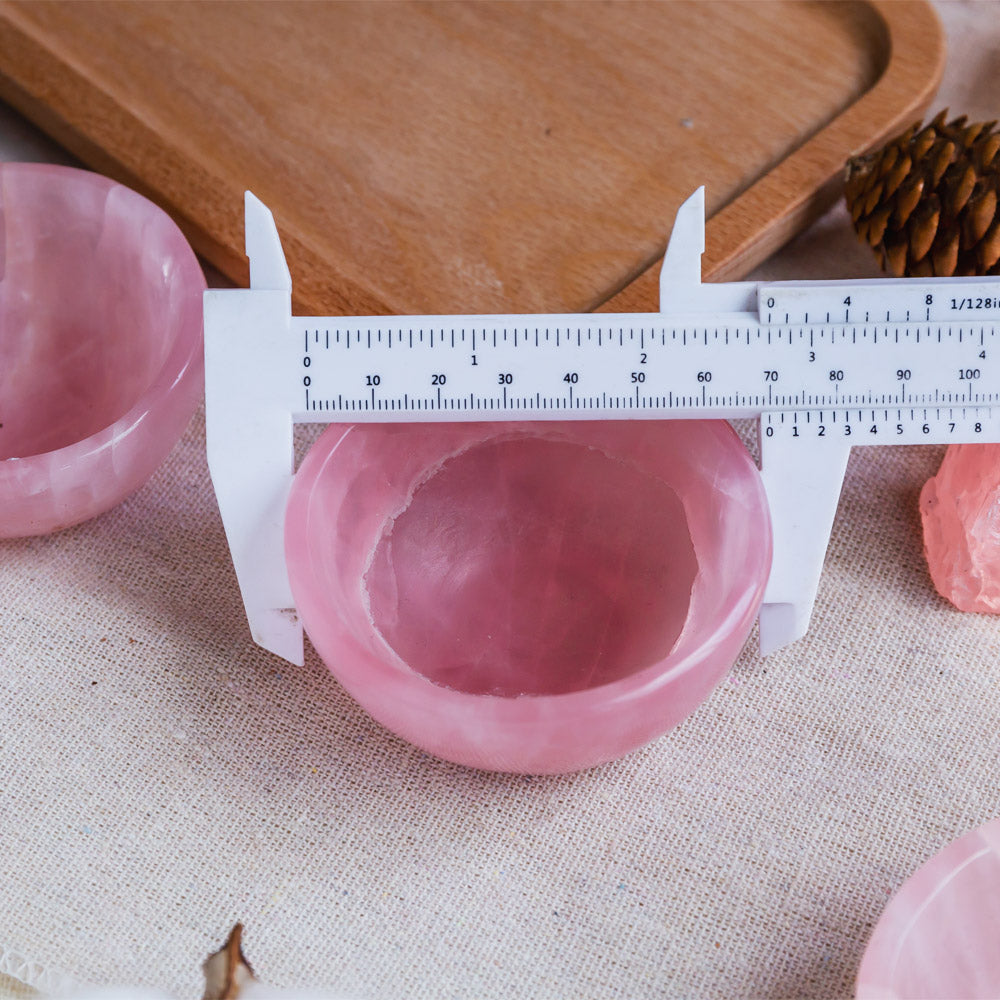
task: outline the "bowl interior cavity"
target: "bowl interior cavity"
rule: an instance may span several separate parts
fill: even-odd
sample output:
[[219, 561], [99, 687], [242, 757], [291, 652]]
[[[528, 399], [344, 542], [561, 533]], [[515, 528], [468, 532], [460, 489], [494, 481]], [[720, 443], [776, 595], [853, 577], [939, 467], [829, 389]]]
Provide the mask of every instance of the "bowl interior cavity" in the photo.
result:
[[0, 459], [33, 456], [74, 444], [113, 424], [133, 407], [158, 374], [173, 342], [163, 333], [176, 329], [175, 312], [184, 305], [175, 288], [180, 263], [169, 245], [171, 235], [164, 223], [149, 222], [150, 208], [139, 196], [100, 177], [72, 171], [58, 175], [59, 184], [48, 173], [11, 172], [4, 179], [0, 217], [3, 258], [0, 276], [0, 327], [5, 331], [0, 352], [0, 397], [5, 401]]
[[687, 620], [698, 563], [681, 500], [670, 486], [631, 464], [580, 444], [542, 439], [518, 438], [477, 444], [447, 461], [415, 490], [407, 507], [385, 526], [363, 581], [373, 625], [408, 666], [436, 683], [467, 693], [509, 696], [568, 693], [626, 678], [668, 656]]

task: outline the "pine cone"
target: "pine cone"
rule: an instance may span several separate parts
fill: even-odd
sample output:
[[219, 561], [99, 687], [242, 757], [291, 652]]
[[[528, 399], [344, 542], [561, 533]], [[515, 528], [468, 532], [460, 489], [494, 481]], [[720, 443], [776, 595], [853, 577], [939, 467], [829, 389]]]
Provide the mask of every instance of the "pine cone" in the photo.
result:
[[965, 115], [946, 124], [944, 110], [927, 126], [914, 125], [873, 154], [848, 160], [844, 195], [858, 235], [875, 249], [882, 268], [897, 276], [954, 276], [1000, 274], [1000, 216], [996, 213], [1000, 188], [1000, 135], [995, 130], [996, 122], [967, 124]]

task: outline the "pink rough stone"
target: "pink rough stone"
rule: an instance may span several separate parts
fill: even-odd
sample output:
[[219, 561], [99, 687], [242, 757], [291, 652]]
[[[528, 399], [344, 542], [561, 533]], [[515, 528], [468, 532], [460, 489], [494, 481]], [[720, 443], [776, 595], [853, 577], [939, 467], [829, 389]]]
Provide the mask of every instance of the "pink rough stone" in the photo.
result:
[[313, 447], [294, 481], [286, 515], [286, 550], [293, 593], [308, 634], [327, 665], [362, 706], [390, 729], [435, 755], [473, 767], [529, 773], [573, 771], [619, 757], [657, 737], [692, 713], [731, 667], [755, 618], [771, 562], [770, 520], [758, 470], [728, 423], [703, 421], [331, 426]]
[[939, 593], [963, 611], [1000, 613], [1000, 444], [964, 444], [949, 446], [937, 475], [926, 482], [920, 497], [925, 552], [932, 580]]
[[961, 998], [965, 1000], [996, 1000], [1000, 992], [1000, 820], [995, 820], [951, 843], [910, 878], [890, 902], [873, 933], [859, 968], [856, 989], [857, 1000], [930, 1000], [934, 998]]
[[42, 534], [80, 522], [110, 508], [145, 482], [177, 441], [203, 393], [202, 327], [201, 312], [205, 281], [198, 262], [179, 229], [165, 213], [140, 195], [98, 174], [59, 166], [11, 163], [0, 168], [0, 538]]

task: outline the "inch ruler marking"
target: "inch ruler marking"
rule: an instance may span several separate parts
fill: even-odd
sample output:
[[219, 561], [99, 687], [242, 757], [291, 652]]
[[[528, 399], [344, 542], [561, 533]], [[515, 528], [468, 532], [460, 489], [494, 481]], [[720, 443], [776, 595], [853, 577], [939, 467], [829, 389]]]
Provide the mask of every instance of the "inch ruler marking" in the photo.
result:
[[704, 192], [698, 191], [679, 210], [660, 275], [660, 314], [618, 314], [307, 318], [291, 316], [291, 279], [270, 212], [249, 193], [246, 204], [250, 290], [211, 290], [205, 295], [206, 417], [209, 464], [254, 640], [287, 659], [302, 663], [302, 630], [294, 610], [284, 559], [284, 509], [293, 474], [293, 422], [495, 420], [759, 418], [763, 478], [772, 520], [775, 553], [760, 615], [761, 652], [766, 653], [800, 637], [807, 629], [850, 449], [854, 445], [1000, 441], [1000, 278], [700, 284], [700, 259], [704, 246]]

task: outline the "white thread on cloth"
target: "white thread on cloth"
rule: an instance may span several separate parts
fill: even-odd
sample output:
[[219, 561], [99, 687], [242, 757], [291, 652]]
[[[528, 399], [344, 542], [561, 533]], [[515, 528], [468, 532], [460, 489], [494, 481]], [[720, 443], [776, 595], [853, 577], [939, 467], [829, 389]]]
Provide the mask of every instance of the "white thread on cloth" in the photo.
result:
[[[46, 967], [19, 954], [12, 949], [0, 946], [0, 976], [8, 976], [27, 987], [45, 994], [65, 993], [75, 989], [79, 984], [69, 976]], [[24, 996], [23, 992], [10, 992], [14, 996]], [[5, 991], [0, 988], [0, 996], [5, 996]]]

